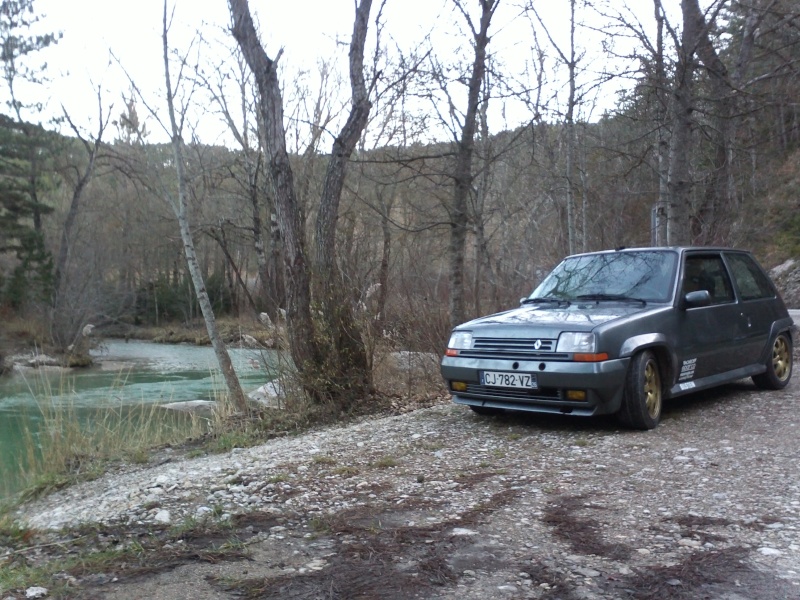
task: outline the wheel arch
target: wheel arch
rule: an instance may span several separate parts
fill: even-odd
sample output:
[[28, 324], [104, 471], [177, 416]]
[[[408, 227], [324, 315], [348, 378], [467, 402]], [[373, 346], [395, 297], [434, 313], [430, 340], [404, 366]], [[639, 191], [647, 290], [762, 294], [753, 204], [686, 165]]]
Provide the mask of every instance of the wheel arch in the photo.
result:
[[653, 333], [649, 334], [640, 334], [627, 339], [622, 345], [620, 353], [620, 357], [631, 357], [644, 350], [649, 350], [654, 353], [658, 364], [662, 382], [663, 391], [666, 396], [671, 386], [671, 383], [674, 379], [676, 359], [674, 352], [670, 351], [667, 338], [663, 333]]
[[784, 333], [787, 335], [790, 345], [794, 344], [796, 332], [800, 331], [797, 324], [794, 325], [791, 318], [775, 320], [772, 324], [771, 330], [760, 359], [760, 362], [765, 362], [768, 358], [772, 350], [772, 345], [777, 336]]

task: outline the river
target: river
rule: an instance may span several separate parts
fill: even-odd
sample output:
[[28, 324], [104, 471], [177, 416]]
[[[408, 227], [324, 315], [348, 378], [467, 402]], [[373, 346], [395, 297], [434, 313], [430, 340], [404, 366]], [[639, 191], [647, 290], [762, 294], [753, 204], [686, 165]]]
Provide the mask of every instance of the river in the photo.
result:
[[[109, 340], [93, 353], [96, 364], [89, 368], [66, 372], [42, 370], [30, 370], [0, 378], [0, 499], [18, 488], [20, 455], [26, 430], [37, 436], [43, 421], [42, 412], [67, 411], [81, 421], [107, 419], [109, 415], [127, 415], [143, 406], [193, 400], [214, 400], [225, 388], [212, 348], [189, 345], [161, 344], [137, 341]], [[244, 391], [249, 392], [273, 378], [277, 359], [277, 352], [245, 349], [228, 349]]]

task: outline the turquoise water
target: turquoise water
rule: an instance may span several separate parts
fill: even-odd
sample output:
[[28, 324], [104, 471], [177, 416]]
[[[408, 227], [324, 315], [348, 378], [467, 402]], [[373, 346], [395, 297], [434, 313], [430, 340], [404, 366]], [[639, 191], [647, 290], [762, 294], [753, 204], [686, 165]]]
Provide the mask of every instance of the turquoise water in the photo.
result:
[[[111, 415], [115, 418], [136, 419], [137, 411], [155, 404], [192, 400], [213, 400], [226, 390], [212, 348], [187, 345], [156, 344], [147, 342], [113, 340], [105, 343], [102, 348], [94, 352], [95, 366], [65, 373], [42, 370], [26, 370], [0, 379], [0, 498], [17, 488], [19, 477], [19, 455], [26, 428], [35, 436], [42, 427], [42, 406], [46, 403], [48, 409], [68, 411], [81, 422], [90, 425], [94, 421], [101, 421]], [[245, 393], [255, 389], [273, 378], [277, 357], [276, 352], [244, 349], [228, 349]], [[185, 416], [168, 412], [164, 418], [172, 420], [177, 428]]]

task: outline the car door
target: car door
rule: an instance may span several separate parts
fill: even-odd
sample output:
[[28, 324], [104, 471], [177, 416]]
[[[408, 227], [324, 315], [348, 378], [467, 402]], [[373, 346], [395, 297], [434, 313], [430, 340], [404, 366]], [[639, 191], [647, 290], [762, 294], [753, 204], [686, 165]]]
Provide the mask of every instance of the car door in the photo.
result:
[[774, 310], [776, 293], [770, 281], [752, 257], [745, 253], [725, 252], [725, 258], [730, 269], [739, 300], [739, 318], [743, 320], [745, 325], [745, 338], [741, 346], [741, 351], [746, 364], [755, 364], [760, 362], [763, 349], [768, 342], [772, 323], [777, 317]]
[[[682, 308], [678, 315], [677, 336], [677, 352], [679, 360], [677, 378], [677, 383], [687, 385], [692, 382], [738, 368], [746, 364], [746, 359], [742, 357], [740, 347], [744, 342], [743, 319], [739, 313], [730, 277], [719, 252], [686, 253], [682, 270], [681, 304]], [[682, 302], [687, 292], [708, 290], [711, 302], [708, 306], [685, 307]]]

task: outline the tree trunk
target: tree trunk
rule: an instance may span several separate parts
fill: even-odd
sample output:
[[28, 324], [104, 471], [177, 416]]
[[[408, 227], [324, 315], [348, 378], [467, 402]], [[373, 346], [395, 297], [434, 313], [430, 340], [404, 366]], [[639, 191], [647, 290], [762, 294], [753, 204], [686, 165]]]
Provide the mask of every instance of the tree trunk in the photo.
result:
[[664, 32], [665, 20], [661, 0], [654, 0], [654, 9], [657, 28], [654, 62], [655, 66], [652, 87], [652, 94], [655, 104], [656, 146], [655, 151], [657, 159], [658, 193], [655, 209], [655, 219], [652, 240], [654, 246], [667, 244], [668, 240], [669, 188], [669, 172], [670, 158], [669, 147], [670, 143], [667, 128], [669, 109], [667, 90], [668, 85], [666, 73], [664, 53]]
[[569, 254], [575, 254], [577, 245], [576, 238], [575, 200], [574, 195], [575, 176], [574, 171], [576, 148], [577, 144], [575, 131], [574, 116], [576, 101], [576, 63], [574, 38], [575, 34], [575, 0], [570, 0], [570, 55], [567, 63], [569, 75], [569, 92], [565, 126], [567, 139], [565, 176], [566, 182], [566, 202], [567, 218], [568, 250]]
[[87, 163], [74, 185], [70, 204], [61, 233], [61, 241], [56, 259], [53, 281], [53, 297], [52, 304], [53, 314], [51, 319], [53, 335], [56, 341], [63, 347], [76, 342], [85, 323], [80, 319], [74, 319], [72, 312], [66, 308], [67, 299], [65, 278], [68, 264], [76, 219], [80, 213], [84, 192], [93, 175], [97, 157], [102, 143], [102, 137], [109, 118], [107, 116], [104, 121], [101, 96], [98, 90], [98, 133], [91, 143], [83, 137], [65, 110], [64, 116], [77, 138], [82, 143], [87, 154]]
[[688, 245], [692, 243], [692, 236], [690, 224], [692, 210], [691, 195], [693, 187], [690, 170], [692, 115], [694, 99], [693, 92], [694, 57], [698, 36], [699, 25], [691, 6], [693, 0], [682, 0], [683, 18], [683, 27], [681, 46], [678, 50], [678, 62], [676, 66], [673, 111], [673, 125], [669, 153], [670, 168], [668, 185], [670, 197], [668, 219], [667, 244], [672, 245]]
[[[453, 201], [451, 207], [450, 241], [448, 250], [450, 294], [449, 308], [450, 326], [455, 327], [466, 320], [465, 288], [464, 282], [466, 243], [468, 228], [468, 200], [471, 190], [473, 177], [472, 170], [472, 159], [474, 151], [474, 141], [481, 89], [485, 74], [487, 57], [486, 50], [490, 40], [488, 31], [494, 11], [499, 0], [480, 0], [481, 12], [480, 26], [479, 30], [472, 29], [474, 48], [474, 57], [468, 87], [467, 107], [457, 150], [453, 177], [454, 181]], [[464, 12], [463, 7], [457, 1], [457, 6]]]
[[333, 385], [350, 395], [361, 396], [371, 391], [372, 385], [368, 359], [360, 330], [354, 318], [352, 296], [344, 285], [337, 261], [335, 245], [339, 206], [349, 159], [357, 144], [366, 125], [371, 107], [363, 73], [364, 49], [372, 0], [361, 0], [357, 7], [350, 49], [351, 110], [347, 121], [334, 142], [324, 182], [316, 225], [315, 265], [319, 284], [318, 296], [323, 307], [322, 314], [330, 340], [328, 359], [333, 361], [331, 376]]
[[198, 302], [205, 321], [207, 331], [230, 396], [231, 401], [238, 411], [246, 412], [247, 408], [246, 400], [226, 347], [219, 334], [211, 305], [196, 254], [189, 222], [187, 195], [187, 181], [183, 151], [183, 143], [177, 123], [169, 66], [167, 27], [167, 6], [165, 0], [162, 32], [165, 79], [169, 115], [172, 137], [172, 145], [178, 181], [178, 196], [171, 204], [178, 220], [185, 257]]
[[363, 75], [363, 57], [371, 0], [362, 0], [357, 9], [350, 49], [350, 67], [352, 106], [347, 122], [335, 141], [325, 180], [318, 215], [314, 266], [318, 269], [315, 289], [321, 309], [322, 328], [315, 327], [311, 311], [311, 279], [305, 250], [302, 213], [298, 204], [286, 144], [281, 90], [277, 74], [278, 55], [275, 60], [269, 58], [258, 40], [247, 0], [228, 0], [233, 23], [232, 32], [255, 78], [260, 98], [260, 114], [262, 122], [261, 142], [268, 159], [274, 192], [279, 227], [283, 236], [287, 277], [287, 318], [292, 356], [307, 392], [316, 401], [350, 399], [371, 389], [371, 378], [365, 347], [352, 313], [352, 299], [343, 284], [335, 253], [335, 237], [339, 204], [349, 158], [364, 129], [371, 108]]
[[[282, 53], [274, 60], [270, 59], [259, 42], [247, 0], [228, 0], [233, 22], [232, 32], [255, 78], [259, 94], [259, 108], [262, 126], [261, 131], [261, 144], [267, 157], [275, 201], [276, 216], [284, 241], [284, 256], [286, 275], [286, 314], [291, 356], [301, 376], [308, 372], [321, 362], [321, 353], [317, 343], [311, 313], [311, 300], [310, 281], [305, 248], [303, 225], [295, 194], [293, 175], [286, 147], [282, 97], [277, 71], [277, 63]], [[320, 400], [313, 387], [313, 382], [303, 381], [307, 391], [315, 400]]]
[[490, 96], [487, 85], [483, 85], [485, 91], [479, 112], [480, 136], [482, 153], [480, 176], [475, 197], [475, 205], [473, 218], [475, 226], [475, 235], [474, 252], [475, 256], [474, 279], [474, 314], [479, 315], [485, 313], [482, 303], [482, 289], [483, 279], [487, 277], [492, 296], [492, 306], [495, 311], [499, 302], [497, 281], [492, 267], [489, 246], [486, 237], [484, 215], [486, 202], [491, 186], [491, 176], [493, 157], [493, 150], [488, 123], [488, 109]]

